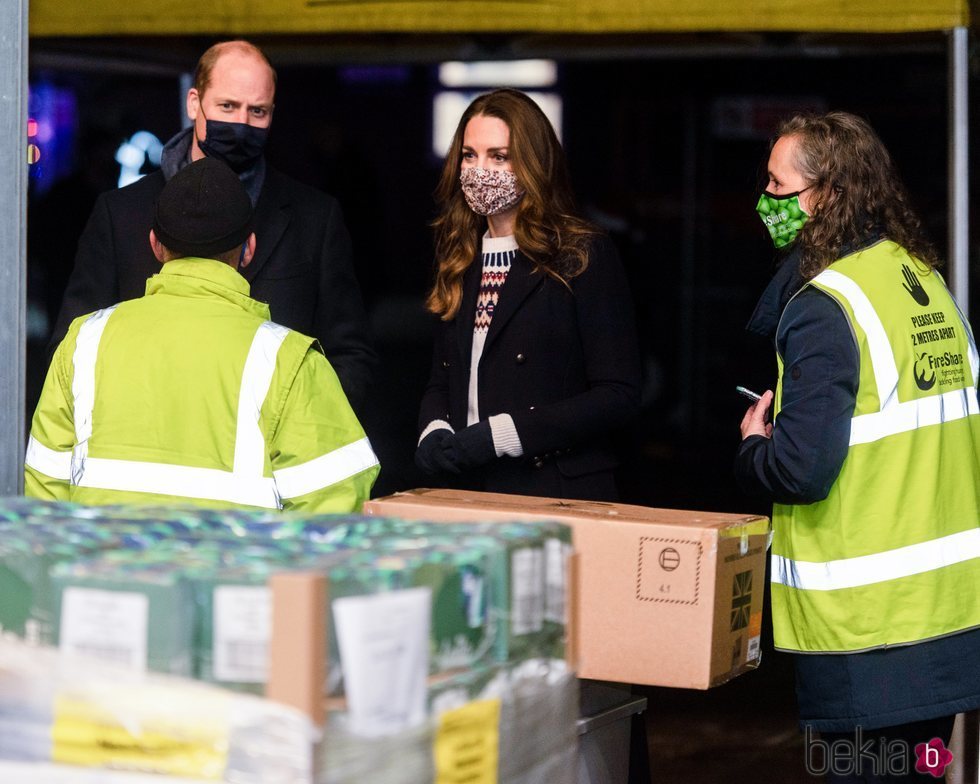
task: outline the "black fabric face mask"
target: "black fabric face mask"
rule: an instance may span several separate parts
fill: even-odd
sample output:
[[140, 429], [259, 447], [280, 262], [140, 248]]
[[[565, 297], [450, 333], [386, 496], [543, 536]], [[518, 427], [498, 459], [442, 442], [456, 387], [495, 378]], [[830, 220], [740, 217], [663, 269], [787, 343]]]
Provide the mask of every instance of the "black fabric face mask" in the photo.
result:
[[205, 117], [206, 123], [206, 138], [198, 140], [198, 147], [208, 156], [221, 160], [237, 173], [241, 174], [254, 166], [263, 153], [268, 137], [268, 128], [256, 127], [243, 123], [212, 120]]

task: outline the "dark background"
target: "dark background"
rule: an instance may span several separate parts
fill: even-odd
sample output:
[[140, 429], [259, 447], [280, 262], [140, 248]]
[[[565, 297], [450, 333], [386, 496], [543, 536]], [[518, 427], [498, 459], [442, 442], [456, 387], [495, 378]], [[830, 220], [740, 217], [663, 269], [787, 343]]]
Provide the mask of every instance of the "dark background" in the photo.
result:
[[[647, 505], [766, 512], [765, 506], [739, 495], [729, 470], [744, 406], [733, 390], [740, 383], [760, 391], [775, 384], [773, 348], [742, 331], [777, 259], [754, 208], [763, 180], [769, 131], [793, 106], [849, 110], [867, 117], [891, 150], [934, 241], [945, 250], [947, 189], [946, 62], [941, 39], [898, 49], [862, 39], [826, 50], [776, 38], [727, 54], [710, 49], [671, 50], [672, 56], [652, 56], [655, 47], [560, 60], [557, 91], [564, 100], [563, 137], [581, 210], [608, 230], [617, 244], [631, 282], [645, 364], [642, 420], [622, 441], [628, 458], [620, 476], [623, 500]], [[353, 239], [356, 268], [383, 363], [364, 422], [384, 466], [374, 492], [379, 495], [424, 483], [412, 464], [417, 408], [428, 369], [430, 324], [421, 304], [433, 270], [429, 223], [434, 213], [432, 194], [441, 162], [431, 153], [432, 97], [439, 88], [436, 62], [397, 61], [398, 48], [373, 62], [361, 51], [352, 63], [318, 62], [315, 50], [302, 55], [280, 43], [286, 62], [277, 61], [275, 44], [269, 49], [280, 76], [268, 158], [278, 168], [339, 198]], [[141, 69], [128, 69], [117, 44], [101, 53], [96, 41], [83, 61], [44, 40], [32, 48], [31, 80], [64, 87], [76, 95], [75, 173], [54, 185], [32, 180], [29, 220], [30, 297], [50, 313], [56, 309], [77, 238], [97, 191], [110, 186], [118, 167], [109, 157], [118, 143], [138, 129], [148, 129], [164, 141], [180, 129], [183, 104], [177, 71], [156, 42], [147, 44]], [[740, 102], [756, 113], [748, 137], [718, 119]], [[32, 351], [28, 399], [32, 410], [43, 369], [43, 357]], [[208, 42], [180, 42], [188, 69]], [[39, 324], [34, 342], [45, 337]]]
[[[530, 44], [503, 38], [413, 42], [402, 38], [314, 45], [261, 39], [280, 75], [268, 159], [282, 170], [338, 197], [353, 239], [356, 267], [382, 363], [363, 423], [383, 464], [375, 496], [426, 484], [413, 465], [417, 410], [428, 371], [430, 322], [421, 305], [433, 271], [429, 223], [434, 209], [431, 196], [441, 163], [431, 152], [432, 112], [439, 60], [549, 55], [558, 60], [564, 142], [581, 210], [611, 232], [631, 282], [645, 367], [642, 419], [621, 440], [626, 459], [620, 477], [623, 501], [643, 505], [769, 514], [768, 504], [739, 494], [730, 470], [745, 404], [733, 391], [737, 383], [761, 391], [776, 383], [773, 347], [742, 330], [777, 259], [754, 209], [763, 181], [769, 134], [792, 106], [853, 111], [867, 118], [889, 146], [933, 241], [945, 253], [947, 228], [947, 68], [943, 37], [802, 39], [789, 36], [758, 36], [745, 40], [548, 40]], [[77, 119], [74, 175], [57, 185], [33, 183], [29, 212], [29, 296], [40, 311], [56, 309], [79, 234], [95, 195], [118, 170], [108, 157], [120, 140], [143, 128], [165, 141], [180, 129], [183, 105], [179, 76], [212, 41], [184, 39], [143, 41], [32, 41], [31, 80], [67, 88], [76, 98]], [[656, 759], [662, 771], [703, 766], [690, 780], [711, 781], [712, 760], [727, 759], [718, 781], [754, 780], [747, 771], [768, 758], [775, 768], [757, 780], [798, 780], [802, 754], [794, 720], [789, 658], [771, 654], [771, 633], [766, 629], [763, 668], [725, 687], [704, 694], [648, 689], [653, 713], [671, 712], [675, 722], [650, 724]], [[44, 325], [39, 321], [29, 348], [28, 406], [32, 412], [44, 371]], [[755, 113], [754, 132], [743, 136], [722, 119], [733, 105], [748, 105]], [[678, 739], [704, 736], [697, 763]], [[757, 734], [733, 735], [729, 720]], [[976, 246], [971, 246], [971, 266], [976, 279]]]

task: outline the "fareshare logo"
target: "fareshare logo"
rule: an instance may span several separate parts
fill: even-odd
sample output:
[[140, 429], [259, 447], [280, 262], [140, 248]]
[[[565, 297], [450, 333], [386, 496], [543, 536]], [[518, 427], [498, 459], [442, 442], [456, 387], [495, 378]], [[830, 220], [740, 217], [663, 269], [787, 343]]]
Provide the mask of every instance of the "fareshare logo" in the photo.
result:
[[920, 390], [927, 391], [931, 389], [936, 383], [936, 376], [934, 371], [931, 371], [931, 377], [927, 378], [927, 370], [931, 370], [931, 365], [930, 358], [927, 352], [918, 355], [914, 365], [914, 375], [916, 383]]

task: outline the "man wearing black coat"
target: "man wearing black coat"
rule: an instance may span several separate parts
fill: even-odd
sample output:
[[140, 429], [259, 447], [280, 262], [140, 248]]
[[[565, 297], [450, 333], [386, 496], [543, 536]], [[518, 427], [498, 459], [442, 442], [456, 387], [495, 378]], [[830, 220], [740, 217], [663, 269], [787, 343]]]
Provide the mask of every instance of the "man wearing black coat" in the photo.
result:
[[250, 264], [239, 271], [250, 282], [252, 298], [269, 303], [273, 321], [318, 339], [337, 374], [353, 408], [357, 411], [367, 392], [376, 356], [367, 339], [367, 323], [359, 288], [352, 268], [350, 239], [336, 200], [267, 166], [262, 154], [273, 114], [276, 74], [261, 51], [246, 41], [231, 41], [215, 45], [202, 55], [186, 100], [186, 112], [194, 124], [171, 139], [164, 148], [160, 170], [122, 189], [100, 195], [79, 241], [75, 262], [51, 341], [56, 346], [75, 317], [144, 294], [146, 279], [160, 270], [147, 239], [155, 204], [167, 180], [187, 163], [208, 156], [219, 158], [237, 172], [255, 206], [256, 253]]

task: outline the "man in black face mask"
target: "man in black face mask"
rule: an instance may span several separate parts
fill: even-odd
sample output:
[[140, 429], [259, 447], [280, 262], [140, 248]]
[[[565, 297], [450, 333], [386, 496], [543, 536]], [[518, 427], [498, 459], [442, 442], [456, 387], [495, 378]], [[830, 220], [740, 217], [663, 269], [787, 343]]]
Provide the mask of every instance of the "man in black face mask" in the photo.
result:
[[52, 348], [62, 340], [72, 319], [122, 300], [144, 296], [146, 279], [159, 270], [146, 239], [152, 220], [154, 205], [167, 180], [188, 163], [206, 156], [220, 159], [237, 172], [255, 206], [254, 227], [258, 246], [250, 265], [240, 271], [250, 284], [252, 298], [269, 303], [273, 321], [318, 339], [333, 366], [354, 409], [358, 411], [369, 386], [376, 356], [367, 339], [368, 327], [357, 282], [352, 269], [350, 240], [336, 200], [288, 177], [267, 165], [263, 153], [273, 114], [276, 74], [262, 52], [247, 41], [229, 41], [212, 46], [200, 59], [186, 101], [186, 111], [193, 124], [165, 144], [160, 171], [99, 198], [79, 242], [74, 266], [51, 341]]

